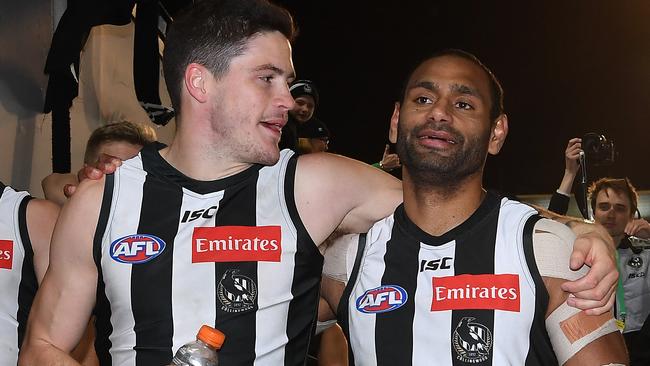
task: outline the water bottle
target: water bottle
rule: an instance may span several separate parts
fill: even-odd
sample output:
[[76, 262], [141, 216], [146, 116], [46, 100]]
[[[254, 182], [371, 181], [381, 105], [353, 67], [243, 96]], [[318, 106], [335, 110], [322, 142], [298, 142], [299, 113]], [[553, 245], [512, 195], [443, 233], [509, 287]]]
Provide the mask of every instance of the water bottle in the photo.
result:
[[196, 340], [186, 344], [179, 348], [171, 362], [168, 366], [218, 366], [218, 351], [221, 347], [226, 336], [218, 330], [207, 325], [203, 325], [198, 332]]

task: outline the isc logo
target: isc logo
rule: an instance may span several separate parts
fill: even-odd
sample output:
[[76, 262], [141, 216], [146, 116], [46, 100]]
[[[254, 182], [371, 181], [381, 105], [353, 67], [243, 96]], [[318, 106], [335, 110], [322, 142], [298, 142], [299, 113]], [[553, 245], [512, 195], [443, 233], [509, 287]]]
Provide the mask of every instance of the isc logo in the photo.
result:
[[208, 219], [212, 218], [215, 214], [218, 206], [213, 206], [206, 209], [201, 209], [194, 211], [185, 211], [182, 218], [181, 223], [185, 223], [190, 222], [196, 220], [200, 218]]
[[434, 271], [440, 269], [450, 269], [451, 267], [450, 263], [453, 261], [453, 257], [444, 257], [439, 259], [429, 260], [421, 260], [420, 265], [420, 272], [427, 270], [432, 270]]
[[116, 261], [123, 263], [137, 264], [147, 262], [153, 259], [162, 253], [165, 247], [164, 241], [156, 236], [144, 234], [135, 234], [120, 238], [112, 242], [110, 248], [110, 256]]
[[407, 293], [402, 287], [395, 285], [387, 285], [368, 290], [356, 300], [356, 306], [359, 311], [363, 313], [380, 313], [392, 311], [404, 305], [408, 298]]

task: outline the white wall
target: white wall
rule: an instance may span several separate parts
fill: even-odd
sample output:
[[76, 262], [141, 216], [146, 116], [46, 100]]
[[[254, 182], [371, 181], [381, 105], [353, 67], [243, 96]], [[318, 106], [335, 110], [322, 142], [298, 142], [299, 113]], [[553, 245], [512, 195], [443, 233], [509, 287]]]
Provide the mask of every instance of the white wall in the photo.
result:
[[[42, 72], [51, 39], [54, 8], [49, 1], [40, 0], [0, 1], [0, 106], [0, 180], [18, 189], [26, 189], [36, 196], [43, 196], [39, 181], [51, 172], [51, 119], [49, 114], [45, 115], [40, 112], [47, 82], [46, 76]], [[81, 166], [86, 141], [91, 131], [106, 122], [124, 119], [153, 125], [137, 102], [133, 85], [132, 71], [133, 47], [133, 24], [124, 26], [101, 26], [93, 28], [81, 57], [79, 95], [75, 100], [71, 111], [72, 163], [73, 171]], [[156, 129], [160, 141], [169, 142], [175, 128], [172, 120], [166, 127]], [[169, 105], [169, 100], [161, 76], [161, 97], [164, 104]]]

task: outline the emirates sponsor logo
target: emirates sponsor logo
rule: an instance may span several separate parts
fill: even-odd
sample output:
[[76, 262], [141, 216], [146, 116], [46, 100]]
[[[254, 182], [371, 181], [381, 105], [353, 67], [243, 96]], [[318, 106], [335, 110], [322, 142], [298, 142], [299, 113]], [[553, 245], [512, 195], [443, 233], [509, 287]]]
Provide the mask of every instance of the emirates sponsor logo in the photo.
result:
[[13, 255], [13, 241], [9, 240], [0, 240], [0, 269], [12, 269]]
[[281, 253], [281, 226], [222, 226], [218, 227], [195, 227], [192, 238], [192, 263], [211, 262], [232, 262], [255, 261], [280, 262]]
[[466, 309], [492, 309], [519, 312], [520, 308], [520, 292], [518, 274], [485, 274], [483, 275], [463, 275], [432, 278], [433, 292], [431, 311]]

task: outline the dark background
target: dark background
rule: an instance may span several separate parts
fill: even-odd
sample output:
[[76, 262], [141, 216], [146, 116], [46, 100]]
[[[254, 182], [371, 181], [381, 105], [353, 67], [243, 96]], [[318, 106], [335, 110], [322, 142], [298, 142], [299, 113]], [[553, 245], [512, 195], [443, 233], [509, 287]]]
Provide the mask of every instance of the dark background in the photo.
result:
[[639, 189], [650, 189], [650, 149], [648, 119], [650, 108], [650, 1], [589, 0], [569, 1], [415, 1], [332, 1], [286, 0], [277, 2], [291, 10], [301, 32], [294, 44], [294, 64], [299, 78], [313, 79], [319, 89], [322, 101], [315, 114], [326, 122], [332, 131], [331, 150], [371, 163], [381, 160], [393, 106], [408, 71], [427, 55], [444, 48], [461, 48], [477, 55], [499, 78], [505, 91], [505, 105], [510, 124], [510, 132], [504, 148], [498, 156], [489, 158], [485, 186], [516, 194], [549, 193], [557, 189], [564, 170], [564, 150], [569, 139], [592, 131], [614, 141], [618, 155], [614, 165], [607, 167], [588, 167], [589, 180], [604, 176], [628, 176]]

